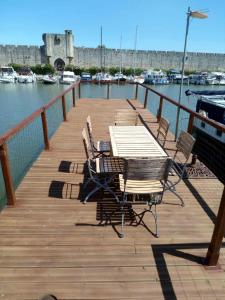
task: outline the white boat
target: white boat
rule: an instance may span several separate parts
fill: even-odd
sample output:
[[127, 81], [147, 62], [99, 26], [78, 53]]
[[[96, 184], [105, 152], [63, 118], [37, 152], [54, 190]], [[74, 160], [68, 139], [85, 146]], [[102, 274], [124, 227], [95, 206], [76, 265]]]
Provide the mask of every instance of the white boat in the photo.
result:
[[145, 78], [144, 83], [151, 84], [169, 84], [169, 81], [165, 73], [160, 70], [161, 71], [148, 70], [145, 74]]
[[55, 84], [57, 81], [57, 77], [50, 74], [48, 75], [44, 75], [42, 79], [43, 83], [46, 84]]
[[63, 71], [61, 76], [59, 80], [60, 83], [63, 84], [70, 84], [74, 83], [77, 79], [76, 74], [75, 76], [74, 72], [70, 71]]
[[114, 80], [121, 82], [125, 82], [127, 79], [127, 77], [121, 72], [117, 73], [114, 75]]
[[134, 83], [142, 83], [140, 84], [144, 83], [145, 80], [144, 75], [140, 74], [142, 75], [136, 76], [134, 76]]
[[28, 67], [22, 67], [18, 72], [19, 76], [18, 74], [18, 82], [21, 83], [32, 83], [36, 82], [36, 74], [32, 72], [32, 70]]
[[93, 81], [94, 80], [98, 83], [105, 83], [109, 82], [113, 80], [113, 78], [110, 74], [101, 72], [99, 73], [98, 73], [93, 77]]
[[0, 82], [5, 83], [15, 83], [17, 79], [18, 75], [14, 70], [13, 67], [9, 66], [2, 66], [0, 69]]

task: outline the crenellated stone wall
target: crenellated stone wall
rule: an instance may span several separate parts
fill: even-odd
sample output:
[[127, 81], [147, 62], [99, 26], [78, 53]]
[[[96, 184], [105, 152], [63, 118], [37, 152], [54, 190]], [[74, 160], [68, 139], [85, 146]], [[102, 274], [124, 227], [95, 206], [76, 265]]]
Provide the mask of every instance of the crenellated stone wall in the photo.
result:
[[[96, 67], [100, 67], [101, 48], [74, 47], [74, 37], [71, 30], [65, 30], [64, 34], [43, 33], [43, 38], [44, 46], [8, 45], [0, 45], [0, 65], [7, 65], [11, 63], [15, 63], [23, 65], [32, 65], [50, 63], [56, 67], [66, 65], [71, 63], [76, 66], [88, 68], [93, 66]], [[113, 67], [118, 67], [121, 65], [125, 68], [132, 67], [146, 69], [154, 68], [161, 69], [169, 69], [173, 68], [177, 69], [181, 69], [181, 65], [183, 54], [182, 52], [168, 51], [157, 51], [147, 50], [149, 51], [140, 50], [136, 51], [132, 50], [125, 50], [102, 48], [102, 60], [103, 64], [106, 68]], [[209, 70], [213, 71], [220, 70], [225, 70], [225, 54], [213, 53], [193, 53], [187, 53], [186, 70]]]

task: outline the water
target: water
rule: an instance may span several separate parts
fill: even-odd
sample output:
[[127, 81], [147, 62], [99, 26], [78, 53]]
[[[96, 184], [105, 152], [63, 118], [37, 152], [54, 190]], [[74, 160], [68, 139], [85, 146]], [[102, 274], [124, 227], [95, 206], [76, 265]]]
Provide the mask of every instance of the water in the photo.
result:
[[[43, 106], [68, 86], [58, 85], [45, 85], [41, 83], [34, 84], [0, 84], [0, 136], [9, 129], [13, 127], [36, 110]], [[16, 188], [38, 155], [44, 148], [41, 119], [39, 116], [28, 126], [23, 129], [11, 139], [7, 143], [9, 155], [9, 160], [12, 176], [14, 188]], [[61, 102], [59, 100], [51, 107], [46, 111], [49, 134], [51, 136], [61, 123], [63, 119]], [[109, 98], [118, 99], [124, 98], [129, 99], [134, 98], [136, 85], [120, 85], [114, 84], [109, 87]], [[83, 84], [81, 88], [81, 98], [107, 98], [107, 85], [95, 85]], [[163, 116], [167, 118], [171, 123], [170, 130], [175, 131], [176, 107], [164, 100], [163, 111]], [[153, 88], [175, 100], [178, 100], [179, 89], [179, 85], [168, 85], [166, 86], [155, 86]], [[159, 103], [159, 96], [156, 95], [149, 91], [148, 96], [148, 108], [152, 113], [156, 115]], [[0, 165], [0, 210], [6, 203], [5, 189]], [[193, 97], [186, 97], [183, 93], [181, 103], [195, 111], [196, 101]], [[187, 129], [189, 115], [181, 111], [180, 120], [180, 129]], [[139, 85], [138, 92], [138, 98], [143, 104], [145, 96], [145, 89]], [[72, 97], [70, 92], [66, 97], [67, 112], [72, 105]], [[206, 89], [204, 86], [184, 86], [184, 92], [187, 88], [195, 90]], [[211, 87], [207, 87], [207, 89], [223, 89], [223, 86]]]

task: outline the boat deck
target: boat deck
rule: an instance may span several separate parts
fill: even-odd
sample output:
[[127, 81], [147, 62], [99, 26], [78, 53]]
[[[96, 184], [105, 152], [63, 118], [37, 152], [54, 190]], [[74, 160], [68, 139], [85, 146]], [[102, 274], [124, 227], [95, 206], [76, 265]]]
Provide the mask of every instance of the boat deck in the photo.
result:
[[[116, 100], [80, 99], [68, 115], [68, 121], [61, 124], [51, 141], [51, 150], [42, 152], [16, 191], [16, 207], [7, 207], [0, 214], [0, 299], [36, 299], [46, 293], [54, 294], [59, 299], [125, 300], [164, 299], [225, 299], [225, 249], [222, 247], [219, 262], [221, 268], [209, 270], [204, 268], [201, 263], [206, 254], [211, 237], [218, 208], [224, 186], [216, 179], [212, 178], [187, 179], [176, 187], [185, 202], [185, 207], [181, 207], [178, 199], [170, 192], [165, 193], [164, 204], [158, 206], [160, 237], [156, 239], [151, 232], [155, 227], [151, 216], [146, 215], [144, 219], [146, 226], [130, 226], [127, 221], [124, 239], [119, 238], [117, 232], [120, 228], [118, 215], [108, 226], [102, 226], [105, 213], [115, 208], [115, 204], [107, 194], [99, 193], [85, 205], [81, 203], [82, 193], [83, 172], [85, 159], [81, 134], [87, 115], [91, 115], [95, 138], [109, 140], [108, 126], [113, 124], [116, 109], [121, 108], [136, 107], [152, 132], [156, 132], [157, 124], [155, 118], [136, 101]], [[173, 148], [175, 143], [168, 141], [167, 148]], [[135, 204], [134, 209], [138, 211], [141, 206]]]

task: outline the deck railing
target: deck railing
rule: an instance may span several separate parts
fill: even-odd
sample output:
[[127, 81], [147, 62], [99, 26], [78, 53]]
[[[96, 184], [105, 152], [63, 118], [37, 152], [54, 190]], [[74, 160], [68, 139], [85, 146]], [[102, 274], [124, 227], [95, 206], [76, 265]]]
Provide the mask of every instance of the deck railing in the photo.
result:
[[[54, 98], [46, 105], [32, 113], [32, 114], [21, 122], [16, 126], [6, 132], [4, 135], [0, 136], [0, 160], [2, 176], [1, 177], [4, 181], [4, 186], [0, 191], [0, 210], [5, 204], [10, 205], [15, 205], [15, 189], [18, 185], [22, 177], [33, 162], [34, 160], [43, 148], [49, 151], [50, 147], [49, 139], [61, 122], [67, 120], [67, 112], [71, 106], [75, 106], [76, 96], [76, 90], [79, 95], [80, 86], [79, 82], [66, 89]], [[66, 96], [72, 92], [71, 99], [66, 100]], [[25, 149], [30, 147], [31, 150]]]

